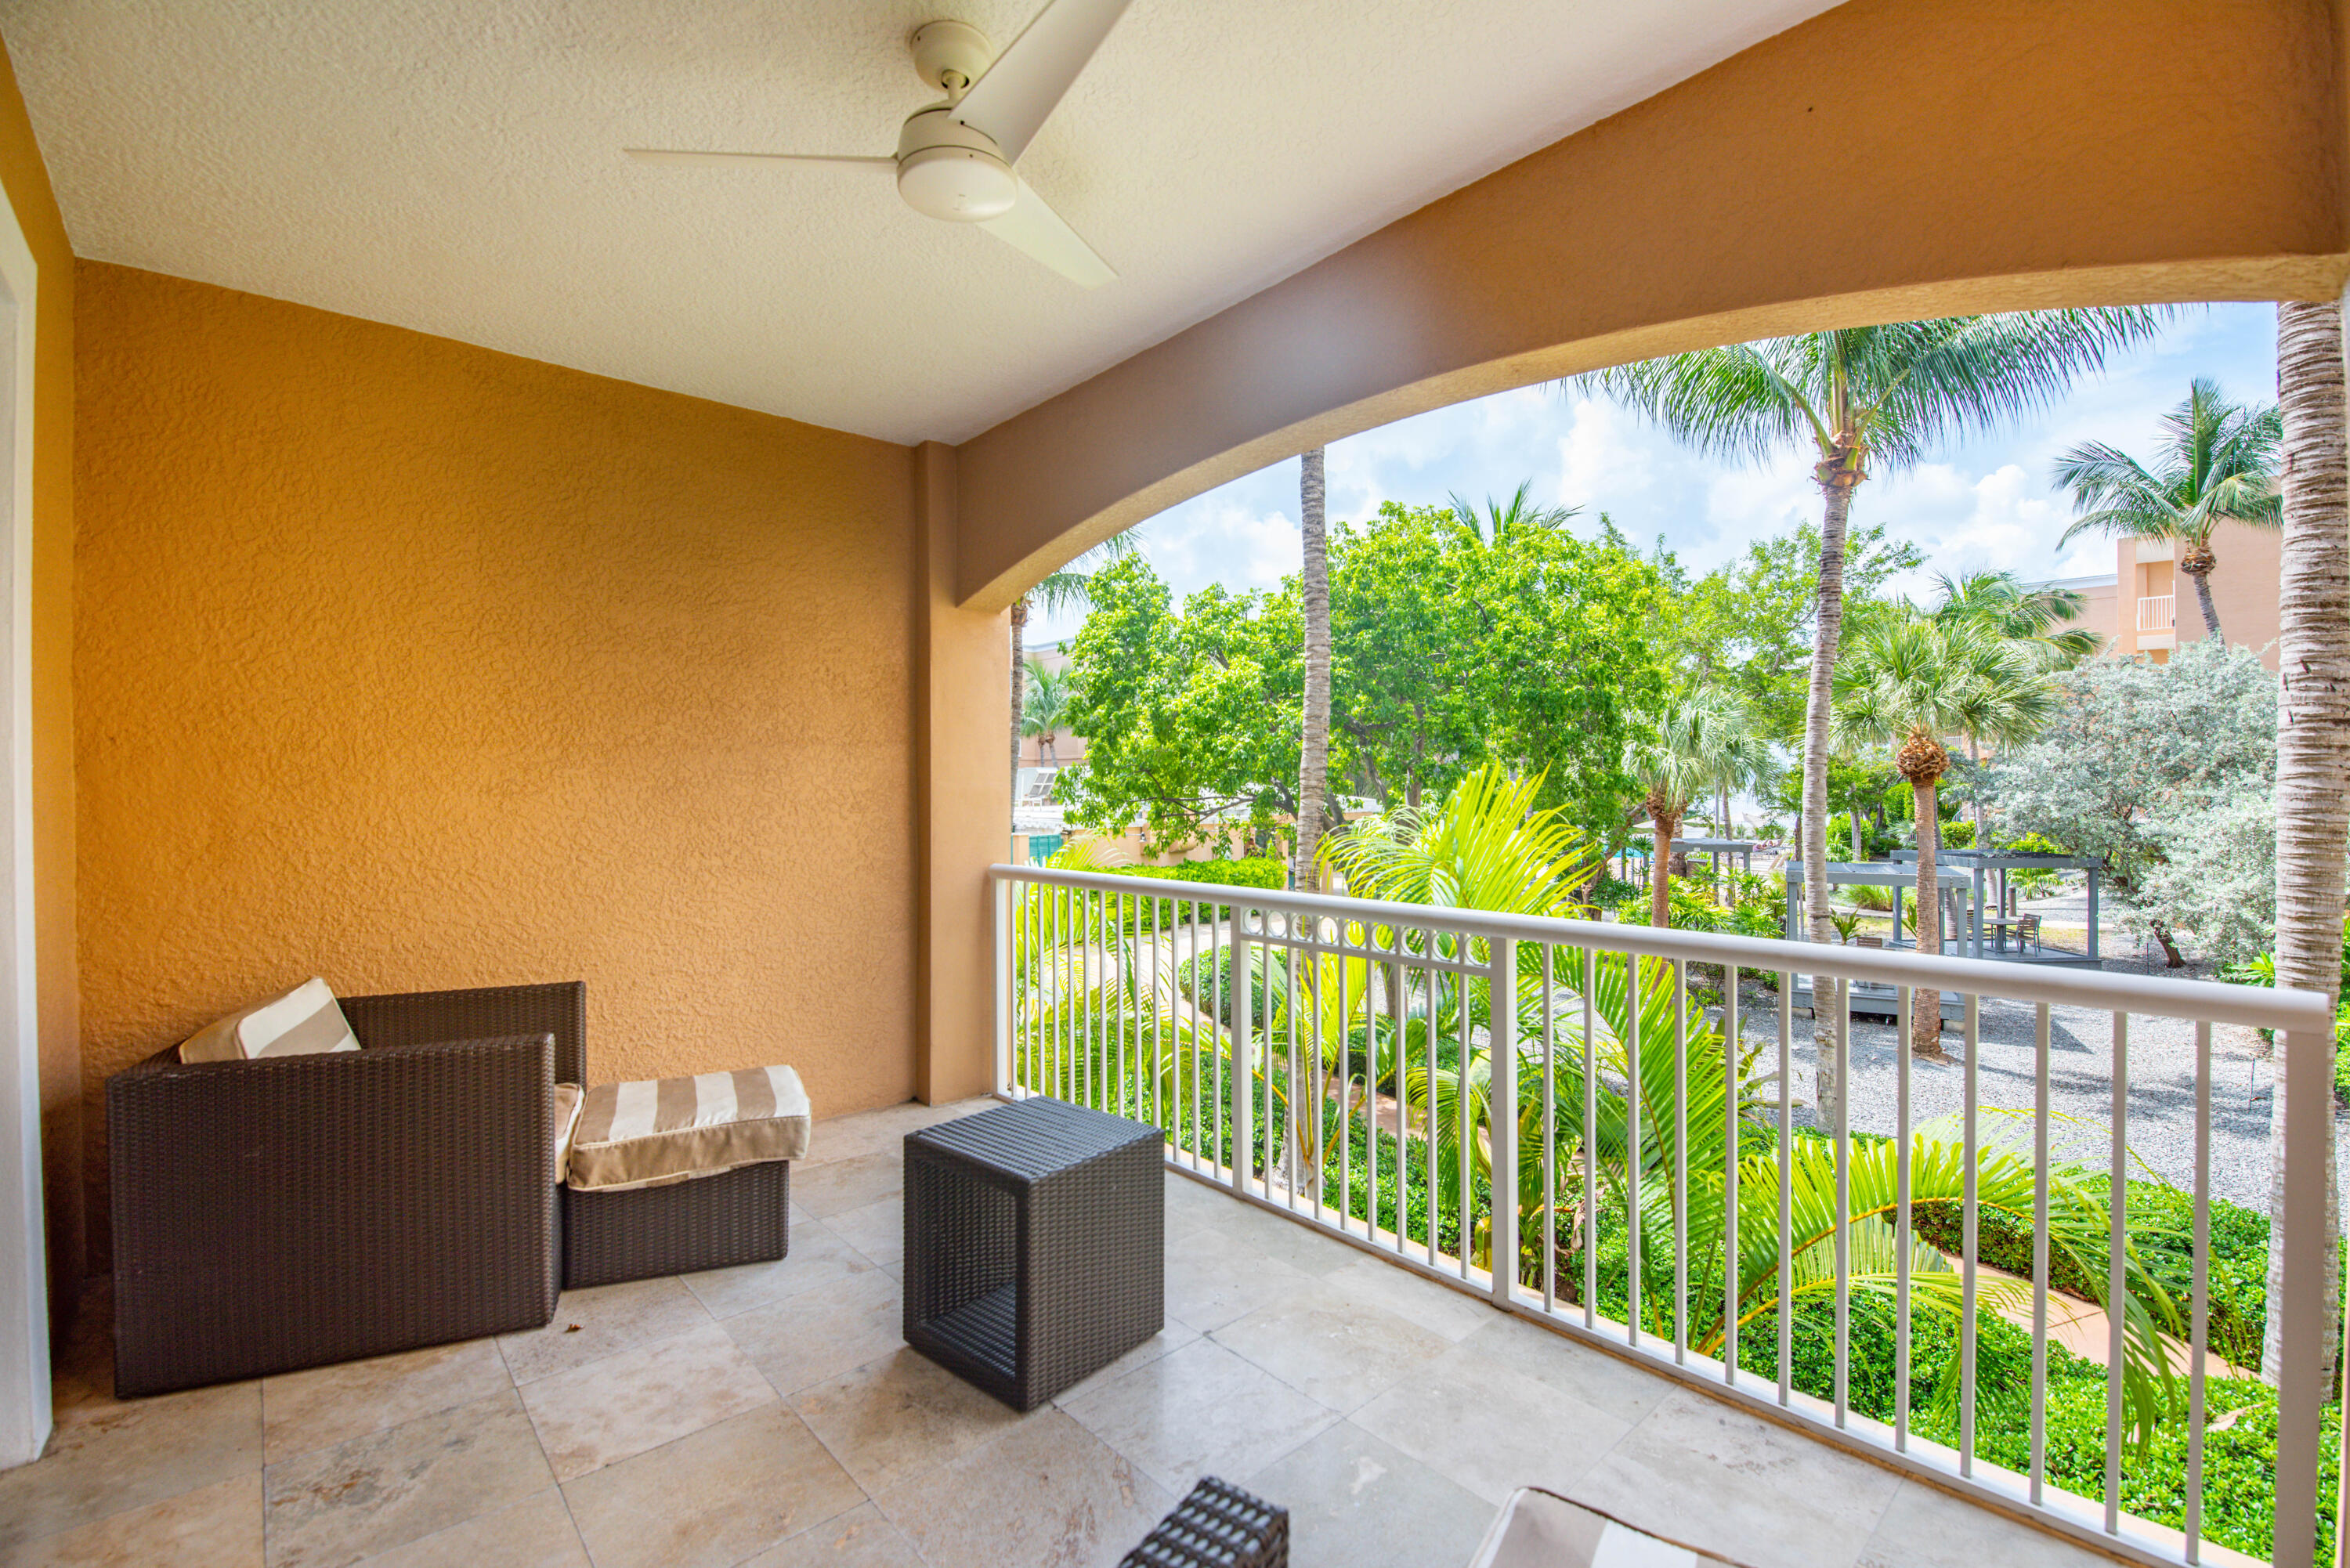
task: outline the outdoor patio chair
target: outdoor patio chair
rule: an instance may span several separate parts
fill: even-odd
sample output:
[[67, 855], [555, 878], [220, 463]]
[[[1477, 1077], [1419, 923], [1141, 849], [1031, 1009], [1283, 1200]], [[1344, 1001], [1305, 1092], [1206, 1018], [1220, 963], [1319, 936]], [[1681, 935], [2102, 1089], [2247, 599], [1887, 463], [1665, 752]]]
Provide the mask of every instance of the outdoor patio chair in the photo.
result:
[[554, 1084], [580, 1078], [584, 1063], [584, 983], [573, 982], [340, 999], [360, 1050], [182, 1064], [176, 1045], [108, 1080], [117, 1395], [127, 1398], [541, 1326], [553, 1317], [557, 1281]]
[[2036, 955], [2040, 952], [2042, 942], [2042, 916], [2035, 914], [2019, 916], [2016, 925], [2016, 935], [2019, 952], [2027, 948]]

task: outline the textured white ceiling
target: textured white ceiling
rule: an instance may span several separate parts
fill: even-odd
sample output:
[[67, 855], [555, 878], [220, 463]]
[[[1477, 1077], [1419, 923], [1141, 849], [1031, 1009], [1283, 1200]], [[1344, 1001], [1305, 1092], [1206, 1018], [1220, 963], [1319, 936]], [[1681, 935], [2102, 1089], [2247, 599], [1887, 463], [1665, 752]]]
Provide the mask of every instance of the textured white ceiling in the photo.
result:
[[1821, 10], [1825, 0], [1138, 0], [1023, 160], [1020, 170], [1122, 274], [1097, 293], [1081, 292], [983, 234], [915, 215], [883, 179], [820, 169], [690, 170], [631, 163], [624, 144], [887, 154], [903, 118], [930, 99], [902, 46], [911, 26], [939, 15], [966, 19], [1008, 44], [1038, 0], [0, 0], [0, 21], [78, 253], [384, 321], [567, 366], [896, 441], [963, 440], [1448, 192]]

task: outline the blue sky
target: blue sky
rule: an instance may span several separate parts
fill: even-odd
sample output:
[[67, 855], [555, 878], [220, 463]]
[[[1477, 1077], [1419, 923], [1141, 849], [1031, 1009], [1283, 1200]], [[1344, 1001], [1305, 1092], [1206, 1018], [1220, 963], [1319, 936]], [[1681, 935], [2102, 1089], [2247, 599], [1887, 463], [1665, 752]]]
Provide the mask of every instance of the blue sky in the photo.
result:
[[[1586, 507], [1577, 527], [1594, 526], [1602, 510], [1645, 546], [1660, 534], [1692, 570], [1704, 571], [1742, 552], [1746, 544], [1817, 516], [1819, 499], [1805, 457], [1792, 453], [1764, 468], [1702, 460], [1605, 399], [1543, 385], [1517, 389], [1409, 418], [1334, 444], [1327, 451], [1328, 514], [1333, 520], [1367, 516], [1385, 500], [1439, 504], [1451, 493], [1505, 497], [1529, 479], [1538, 502]], [[2112, 543], [2086, 539], [2060, 553], [2055, 545], [2070, 514], [2048, 478], [2054, 456], [2077, 441], [2104, 440], [2142, 455], [2153, 448], [2157, 419], [2184, 398], [2191, 377], [2209, 374], [2237, 401], [2274, 400], [2274, 307], [2267, 305], [2222, 305], [2187, 312], [2155, 342], [2115, 362], [2044, 416], [1951, 446], [1910, 472], [1872, 478], [1856, 496], [1855, 524], [1881, 523], [1927, 554], [1929, 572], [2006, 567], [2037, 578], [2113, 571]], [[1290, 459], [1174, 506], [1143, 525], [1146, 552], [1180, 597], [1214, 581], [1240, 590], [1271, 587], [1299, 568], [1298, 463]], [[1029, 639], [1045, 642], [1074, 633], [1082, 614], [1040, 618]]]

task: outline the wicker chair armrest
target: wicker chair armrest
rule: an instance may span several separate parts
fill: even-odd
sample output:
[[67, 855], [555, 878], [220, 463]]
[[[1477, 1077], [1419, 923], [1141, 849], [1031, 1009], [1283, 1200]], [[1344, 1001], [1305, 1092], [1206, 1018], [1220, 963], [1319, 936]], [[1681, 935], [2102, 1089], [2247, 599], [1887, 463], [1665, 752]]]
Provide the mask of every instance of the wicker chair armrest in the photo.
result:
[[555, 1081], [585, 1085], [585, 981], [571, 981], [340, 998], [340, 1005], [358, 1039], [367, 1050], [426, 1043], [551, 1033], [555, 1038]]
[[118, 1384], [125, 1395], [267, 1373], [543, 1322], [553, 1308], [556, 1260], [552, 1109], [556, 1038], [545, 1032], [221, 1063], [143, 1063], [107, 1082], [116, 1286]]

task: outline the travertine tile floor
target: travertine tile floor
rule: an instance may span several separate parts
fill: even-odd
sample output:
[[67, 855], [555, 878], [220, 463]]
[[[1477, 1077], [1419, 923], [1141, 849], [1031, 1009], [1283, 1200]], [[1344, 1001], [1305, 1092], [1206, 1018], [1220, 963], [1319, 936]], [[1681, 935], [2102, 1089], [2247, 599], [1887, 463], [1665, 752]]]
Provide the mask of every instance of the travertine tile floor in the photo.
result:
[[792, 1254], [782, 1262], [570, 1293], [546, 1330], [123, 1404], [111, 1398], [101, 1308], [59, 1374], [57, 1435], [44, 1459], [0, 1475], [0, 1563], [404, 1568], [1078, 1568], [1114, 1563], [1201, 1473], [1218, 1473], [1290, 1507], [1297, 1568], [1447, 1568], [1465, 1562], [1498, 1502], [1513, 1486], [1539, 1482], [1759, 1568], [2002, 1563], [2010, 1568], [2104, 1561], [1580, 1346], [1178, 1176], [1168, 1179], [1168, 1329], [1155, 1340], [1036, 1413], [1019, 1417], [903, 1348], [898, 1313], [899, 1137], [912, 1127], [979, 1106], [907, 1106], [821, 1124], [814, 1159], [795, 1169]]

